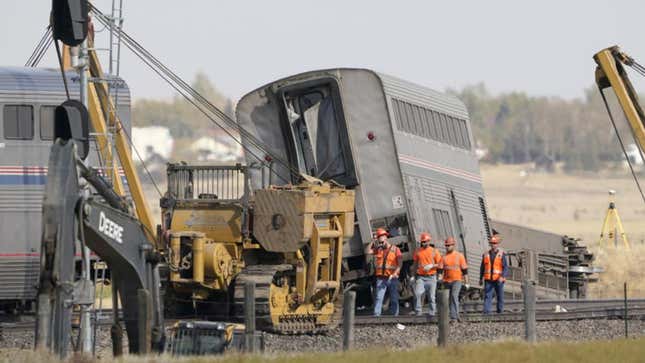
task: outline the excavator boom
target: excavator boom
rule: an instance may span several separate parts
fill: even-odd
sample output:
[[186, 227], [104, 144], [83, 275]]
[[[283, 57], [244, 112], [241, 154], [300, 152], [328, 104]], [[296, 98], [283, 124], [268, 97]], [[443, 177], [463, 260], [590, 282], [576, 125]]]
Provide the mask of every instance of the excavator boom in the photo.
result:
[[601, 92], [606, 88], [612, 88], [622, 109], [623, 110], [636, 141], [639, 145], [640, 149], [645, 151], [645, 114], [639, 103], [637, 94], [634, 89], [623, 66], [625, 65], [632, 66], [635, 62], [632, 58], [620, 50], [616, 45], [602, 50], [597, 53], [593, 57], [597, 64], [595, 76], [596, 82]]
[[[72, 302], [76, 303], [83, 298], [86, 288], [74, 280], [76, 230], [82, 242], [110, 265], [112, 277], [121, 298], [122, 308], [129, 344], [129, 351], [133, 353], [147, 353], [153, 346], [159, 347], [163, 333], [163, 319], [159, 290], [158, 256], [150, 243], [142, 225], [128, 213], [124, 203], [119, 200], [119, 196], [91, 169], [85, 167], [76, 154], [76, 144], [59, 138], [51, 149], [43, 213], [43, 225], [42, 260], [39, 293], [37, 345], [50, 347], [62, 357], [66, 354], [71, 332]], [[79, 176], [87, 181], [100, 194], [88, 197], [79, 181]]]

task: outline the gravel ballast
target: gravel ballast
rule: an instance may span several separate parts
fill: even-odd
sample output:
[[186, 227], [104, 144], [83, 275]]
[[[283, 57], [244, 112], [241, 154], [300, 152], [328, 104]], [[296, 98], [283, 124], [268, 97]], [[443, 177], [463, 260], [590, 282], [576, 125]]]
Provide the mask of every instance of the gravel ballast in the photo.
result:
[[[363, 349], [377, 347], [392, 349], [409, 349], [424, 345], [436, 345], [437, 325], [408, 325], [401, 329], [394, 325], [355, 326], [355, 349]], [[581, 320], [579, 321], [537, 322], [538, 341], [576, 341], [624, 338], [624, 320]], [[335, 329], [326, 334], [312, 335], [282, 335], [265, 333], [265, 353], [276, 353], [332, 352], [342, 350], [342, 329]], [[524, 323], [456, 323], [450, 325], [449, 344], [471, 343], [510, 340], [521, 340], [524, 335]], [[3, 331], [0, 336], [0, 349], [33, 349], [33, 331]], [[101, 327], [98, 331], [98, 342], [97, 353], [99, 357], [112, 357], [109, 327]], [[629, 337], [645, 336], [645, 320], [629, 320]]]

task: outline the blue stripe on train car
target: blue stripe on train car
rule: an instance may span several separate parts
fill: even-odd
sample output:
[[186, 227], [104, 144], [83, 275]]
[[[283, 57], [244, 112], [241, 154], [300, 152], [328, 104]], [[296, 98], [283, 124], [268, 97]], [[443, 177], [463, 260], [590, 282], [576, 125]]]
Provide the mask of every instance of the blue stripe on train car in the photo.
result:
[[46, 175], [0, 175], [0, 185], [44, 185], [46, 182]]
[[[47, 175], [0, 175], [0, 185], [46, 185]], [[128, 185], [126, 177], [122, 177], [122, 181], [124, 185]]]

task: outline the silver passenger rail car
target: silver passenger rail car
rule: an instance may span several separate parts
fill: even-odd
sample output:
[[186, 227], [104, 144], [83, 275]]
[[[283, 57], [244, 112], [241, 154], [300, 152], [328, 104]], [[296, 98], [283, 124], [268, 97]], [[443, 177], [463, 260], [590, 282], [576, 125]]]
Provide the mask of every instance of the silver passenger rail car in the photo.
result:
[[[56, 69], [16, 67], [0, 67], [0, 274], [2, 281], [0, 288], [0, 310], [11, 311], [28, 309], [35, 298], [39, 269], [41, 230], [41, 211], [44, 187], [46, 179], [50, 146], [53, 141], [53, 124], [55, 107], [67, 99], [60, 70]], [[117, 109], [126, 129], [130, 130], [130, 91], [123, 82], [119, 92]], [[70, 96], [75, 99], [79, 99], [79, 81], [76, 72], [67, 72]], [[95, 143], [91, 143], [93, 148], [88, 159], [91, 165], [97, 165]]]

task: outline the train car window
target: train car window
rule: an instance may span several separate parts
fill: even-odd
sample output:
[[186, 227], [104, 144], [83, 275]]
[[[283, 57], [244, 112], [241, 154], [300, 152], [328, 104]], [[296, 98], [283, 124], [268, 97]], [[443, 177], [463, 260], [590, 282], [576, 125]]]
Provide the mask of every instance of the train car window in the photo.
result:
[[437, 140], [441, 140], [441, 128], [440, 124], [439, 115], [437, 112], [433, 111], [428, 111], [431, 115], [432, 122], [434, 130], [435, 135], [434, 139]]
[[465, 141], [464, 145], [466, 149], [470, 150], [471, 148], [470, 138], [469, 137], [467, 124], [465, 120], [459, 120], [463, 134], [464, 140]]
[[408, 127], [408, 132], [412, 134], [417, 134], [414, 116], [413, 114], [414, 112], [413, 107], [414, 106], [406, 102], [405, 106], [406, 112], [406, 118], [409, 126]]
[[413, 106], [408, 103], [404, 103], [405, 108], [404, 127], [407, 132], [414, 134], [415, 132], [414, 124], [414, 120], [412, 114], [412, 107]]
[[294, 158], [300, 162], [299, 169], [322, 180], [333, 180], [348, 187], [358, 184], [351, 154], [347, 131], [338, 89], [334, 81], [324, 80], [311, 83], [300, 85], [289, 90], [285, 90], [282, 96], [285, 103], [285, 108], [289, 108], [293, 119], [288, 120], [292, 131], [292, 138], [295, 148]]
[[460, 119], [400, 100], [392, 98], [392, 107], [396, 125], [398, 130], [428, 139], [439, 141], [439, 142], [468, 150], [471, 148], [466, 120]]
[[452, 119], [456, 135], [457, 141], [459, 147], [465, 148], [465, 143], [463, 130], [461, 126], [461, 120], [457, 119], [458, 118], [454, 118]]
[[458, 134], [456, 119], [450, 116], [447, 116], [448, 123], [451, 140], [450, 140], [452, 145], [455, 146], [460, 146], [461, 144], [459, 138], [460, 140], [459, 132]]
[[34, 133], [33, 106], [29, 105], [4, 105], [3, 115], [4, 119], [3, 124], [4, 137], [7, 139], [24, 140], [29, 140], [33, 139]]
[[401, 130], [403, 129], [402, 120], [402, 111], [401, 107], [402, 107], [401, 103], [399, 100], [393, 99], [392, 101], [397, 129]]
[[432, 139], [436, 139], [436, 133], [434, 128], [432, 115], [430, 111], [426, 109], [422, 109], [424, 121], [426, 124], [427, 129], [428, 133], [428, 138]]
[[449, 116], [448, 115], [449, 127], [451, 135], [451, 140], [453, 145], [458, 147], [462, 147], [462, 143], [460, 139], [460, 134], [457, 119]]
[[39, 115], [40, 133], [40, 139], [46, 141], [53, 140], [54, 134], [54, 114], [56, 106], [41, 106]]
[[444, 114], [439, 113], [439, 123], [440, 127], [441, 137], [440, 141], [444, 143], [449, 144], [449, 134], [447, 128], [447, 122], [446, 118]]
[[415, 105], [414, 110], [414, 115], [418, 125], [418, 130], [420, 135], [426, 138], [429, 138], [429, 133], [427, 129], [427, 122], [425, 121], [423, 109]]

